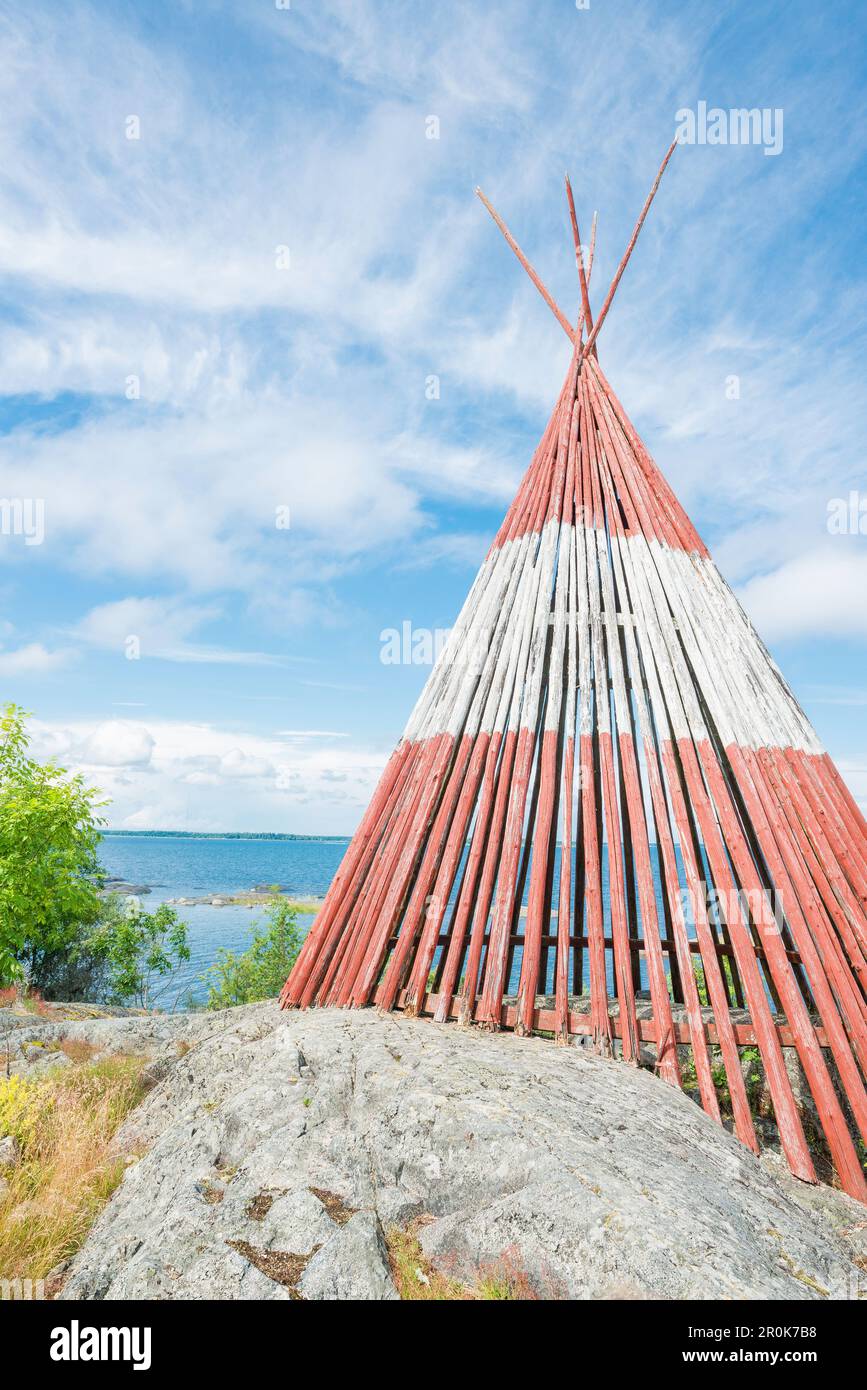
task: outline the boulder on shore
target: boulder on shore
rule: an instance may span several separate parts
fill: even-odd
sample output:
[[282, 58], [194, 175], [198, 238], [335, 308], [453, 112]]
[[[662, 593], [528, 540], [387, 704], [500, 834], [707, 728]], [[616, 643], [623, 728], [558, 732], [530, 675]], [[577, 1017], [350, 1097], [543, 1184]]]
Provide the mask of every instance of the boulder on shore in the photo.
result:
[[136, 1157], [72, 1265], [61, 1297], [95, 1299], [395, 1299], [385, 1240], [391, 1228], [411, 1225], [432, 1265], [467, 1284], [504, 1262], [542, 1298], [845, 1299], [867, 1291], [864, 1208], [831, 1188], [801, 1185], [771, 1156], [760, 1161], [681, 1093], [651, 1074], [576, 1048], [366, 1011], [281, 1012], [271, 1002], [213, 1013], [46, 1024], [110, 1050], [150, 1052], [149, 1093], [119, 1134], [125, 1150]]

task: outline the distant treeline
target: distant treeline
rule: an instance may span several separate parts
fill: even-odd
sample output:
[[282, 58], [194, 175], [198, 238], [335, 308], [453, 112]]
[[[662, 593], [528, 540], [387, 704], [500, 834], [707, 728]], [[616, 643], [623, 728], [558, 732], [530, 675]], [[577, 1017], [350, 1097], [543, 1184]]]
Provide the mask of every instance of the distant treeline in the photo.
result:
[[278, 841], [339, 842], [349, 841], [349, 836], [305, 835], [271, 832], [192, 832], [176, 831], [104, 829], [101, 833], [104, 837], [119, 836], [135, 836], [169, 838], [181, 838], [219, 840], [274, 840]]

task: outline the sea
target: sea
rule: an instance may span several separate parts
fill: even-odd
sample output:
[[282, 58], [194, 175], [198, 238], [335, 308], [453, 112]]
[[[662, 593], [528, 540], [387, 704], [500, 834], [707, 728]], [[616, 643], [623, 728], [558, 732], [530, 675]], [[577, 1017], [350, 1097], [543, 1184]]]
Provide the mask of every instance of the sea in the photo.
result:
[[[168, 899], [237, 893], [264, 884], [278, 884], [291, 895], [324, 897], [348, 845], [350, 839], [224, 838], [108, 833], [100, 844], [100, 861], [105, 874], [151, 890], [140, 899], [146, 912]], [[249, 945], [251, 935], [264, 918], [262, 908], [199, 906], [177, 907], [177, 913], [187, 924], [191, 959], [172, 979], [169, 987], [157, 1005], [170, 1011], [205, 1002], [208, 991], [206, 972], [214, 963], [220, 948], [243, 952]], [[309, 929], [315, 914], [298, 914], [298, 921], [303, 930]]]

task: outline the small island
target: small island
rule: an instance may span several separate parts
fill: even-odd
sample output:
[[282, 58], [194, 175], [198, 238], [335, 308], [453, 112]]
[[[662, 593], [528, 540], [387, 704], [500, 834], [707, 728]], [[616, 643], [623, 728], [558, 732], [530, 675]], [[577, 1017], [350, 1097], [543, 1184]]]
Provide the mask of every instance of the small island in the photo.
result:
[[[305, 914], [316, 913], [325, 899], [321, 896], [308, 894], [294, 894], [286, 887], [278, 883], [268, 884], [261, 883], [249, 888], [216, 893], [212, 892], [198, 896], [178, 896], [165, 900], [168, 907], [244, 907], [252, 909], [261, 906], [277, 896], [292, 910]], [[152, 893], [152, 885], [132, 883], [117, 877], [105, 877], [99, 890], [100, 896], [118, 895], [122, 897], [136, 897]]]
[[196, 907], [200, 906], [221, 907], [246, 907], [252, 909], [260, 906], [269, 899], [278, 897], [287, 904], [290, 909], [302, 913], [313, 913], [319, 910], [324, 900], [322, 897], [307, 895], [293, 895], [287, 890], [277, 887], [242, 890], [237, 892], [176, 897], [166, 900], [170, 907]]

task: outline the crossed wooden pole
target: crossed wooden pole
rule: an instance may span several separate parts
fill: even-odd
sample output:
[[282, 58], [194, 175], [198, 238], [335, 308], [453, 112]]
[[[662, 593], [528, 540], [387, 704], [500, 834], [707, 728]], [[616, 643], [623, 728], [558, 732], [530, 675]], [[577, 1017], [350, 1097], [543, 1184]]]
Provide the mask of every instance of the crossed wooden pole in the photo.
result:
[[[530, 278], [573, 344], [580, 365], [588, 355], [597, 356], [596, 339], [611, 307], [614, 297], [666, 168], [677, 144], [676, 138], [671, 144], [662, 162], [606, 296], [595, 323], [591, 312], [588, 287], [594, 254], [596, 233], [596, 213], [594, 219], [586, 269], [571, 184], [567, 173], [565, 180], [567, 196], [581, 290], [581, 306], [577, 326], [573, 327], [567, 315], [561, 310], [502, 219], [479, 186], [475, 191]], [[587, 332], [586, 342], [582, 342], [585, 327]]]

